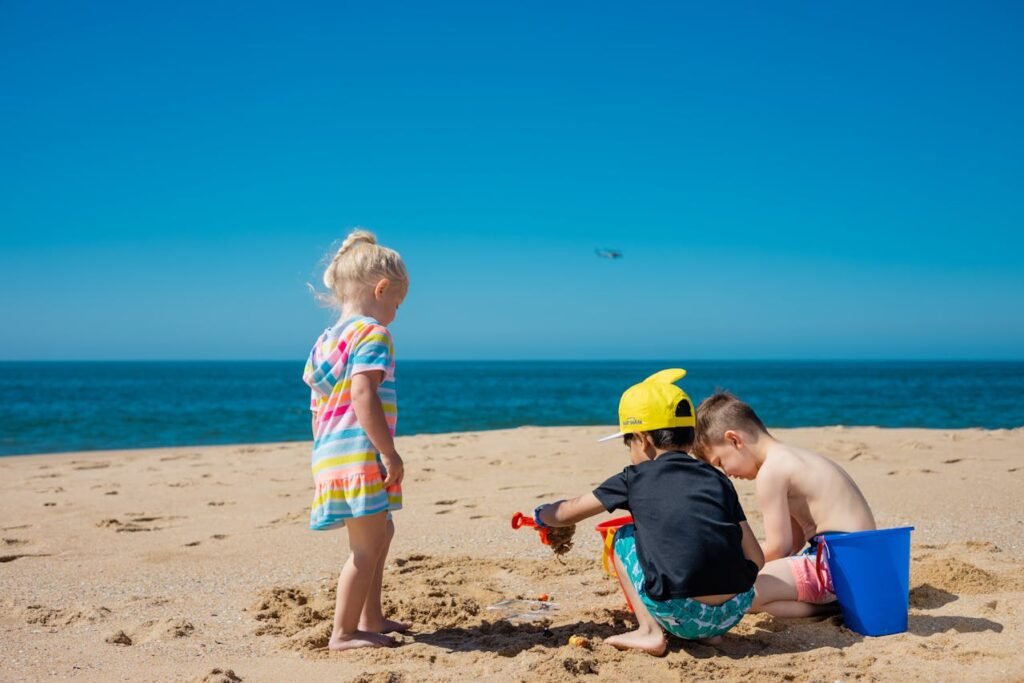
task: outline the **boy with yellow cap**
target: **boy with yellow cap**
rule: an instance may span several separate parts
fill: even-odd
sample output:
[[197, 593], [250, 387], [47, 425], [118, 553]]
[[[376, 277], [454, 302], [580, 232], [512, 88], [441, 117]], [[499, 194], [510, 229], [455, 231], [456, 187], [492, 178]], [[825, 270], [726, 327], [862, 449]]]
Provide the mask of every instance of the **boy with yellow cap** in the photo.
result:
[[630, 465], [589, 493], [570, 500], [538, 506], [533, 517], [540, 526], [568, 526], [599, 513], [618, 509], [631, 511], [635, 524], [621, 527], [614, 538], [614, 565], [639, 624], [635, 631], [610, 637], [605, 641], [620, 649], [639, 649], [655, 655], [664, 654], [667, 645], [664, 631], [685, 639], [715, 642], [741, 619], [754, 599], [753, 585], [764, 556], [749, 526], [730, 480], [713, 467], [688, 455], [695, 438], [695, 416], [692, 401], [675, 383], [687, 374], [682, 369], [669, 369], [656, 373], [623, 393], [619, 407], [620, 432], [601, 441], [621, 436], [629, 449]]

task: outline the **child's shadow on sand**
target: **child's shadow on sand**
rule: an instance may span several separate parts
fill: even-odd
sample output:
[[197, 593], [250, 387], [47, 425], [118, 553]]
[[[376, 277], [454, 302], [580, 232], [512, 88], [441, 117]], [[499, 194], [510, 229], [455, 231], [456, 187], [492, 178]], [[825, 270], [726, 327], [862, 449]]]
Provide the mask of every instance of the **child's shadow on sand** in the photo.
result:
[[558, 648], [566, 645], [570, 636], [581, 635], [591, 640], [595, 646], [606, 637], [623, 631], [613, 625], [590, 622], [578, 622], [574, 624], [550, 627], [540, 623], [525, 623], [513, 624], [506, 621], [485, 622], [478, 627], [452, 627], [440, 628], [428, 633], [419, 632], [415, 634], [415, 641], [443, 648], [453, 652], [476, 651], [492, 652], [502, 656], [513, 657], [536, 646]]
[[[591, 640], [593, 648], [603, 647], [602, 639], [632, 628], [632, 616], [623, 609], [613, 613], [615, 623], [577, 622], [573, 624], [550, 627], [540, 623], [513, 624], [506, 621], [485, 622], [475, 627], [446, 627], [427, 633], [416, 633], [415, 641], [455, 652], [476, 651], [492, 652], [502, 656], [513, 657], [526, 650], [539, 646], [553, 649], [565, 646], [572, 635], [582, 635]], [[713, 646], [671, 637], [668, 641], [668, 653], [684, 652], [698, 659], [717, 657], [744, 658], [757, 655], [802, 653], [827, 647], [842, 649], [862, 641], [865, 637], [843, 626], [842, 616], [836, 614], [828, 617], [794, 620], [779, 620], [763, 615], [754, 633], [742, 634], [727, 633], [720, 644]], [[910, 614], [908, 633], [925, 637], [952, 630], [958, 633], [1003, 632], [1002, 624], [985, 618], [962, 616], [941, 616]], [[930, 594], [929, 607], [934, 608], [957, 599], [956, 595], [933, 589], [946, 595]], [[816, 635], [829, 637], [809, 639], [805, 637], [807, 629], [813, 629]], [[804, 633], [794, 638], [784, 634], [791, 629]]]

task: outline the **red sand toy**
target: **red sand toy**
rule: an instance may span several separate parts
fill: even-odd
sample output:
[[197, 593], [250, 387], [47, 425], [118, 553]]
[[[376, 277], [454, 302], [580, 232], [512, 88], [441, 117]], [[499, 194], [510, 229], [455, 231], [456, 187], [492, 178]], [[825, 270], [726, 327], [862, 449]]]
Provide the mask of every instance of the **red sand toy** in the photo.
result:
[[518, 529], [524, 526], [532, 527], [538, 531], [542, 543], [550, 547], [556, 556], [561, 556], [568, 552], [573, 546], [572, 540], [575, 532], [575, 525], [550, 528], [538, 525], [535, 519], [516, 512], [512, 519], [512, 529]]
[[516, 512], [513, 516], [511, 521], [512, 529], [517, 530], [524, 526], [527, 526], [536, 529], [539, 533], [541, 542], [545, 545], [550, 545], [550, 540], [548, 534], [549, 529], [544, 527], [538, 527], [534, 518], [523, 515], [521, 512]]

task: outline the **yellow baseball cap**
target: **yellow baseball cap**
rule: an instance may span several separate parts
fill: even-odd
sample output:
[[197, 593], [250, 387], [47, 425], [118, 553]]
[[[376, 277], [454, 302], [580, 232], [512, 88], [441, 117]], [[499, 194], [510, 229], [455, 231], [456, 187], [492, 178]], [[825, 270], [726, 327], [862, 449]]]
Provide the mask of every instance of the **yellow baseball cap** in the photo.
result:
[[[620, 431], [598, 440], [605, 441], [617, 438], [629, 433], [679, 427], [695, 427], [695, 414], [692, 402], [686, 393], [674, 383], [686, 376], [686, 370], [678, 368], [661, 370], [647, 378], [642, 382], [631, 387], [622, 394], [619, 405], [619, 417]], [[676, 416], [677, 406], [684, 401], [690, 406], [689, 415], [683, 416]]]

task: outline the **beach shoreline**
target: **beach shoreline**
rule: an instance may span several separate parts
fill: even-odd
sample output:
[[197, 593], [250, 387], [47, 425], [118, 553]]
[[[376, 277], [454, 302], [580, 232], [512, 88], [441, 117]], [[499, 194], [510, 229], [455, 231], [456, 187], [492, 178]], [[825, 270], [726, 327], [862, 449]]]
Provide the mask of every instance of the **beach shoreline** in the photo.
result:
[[[1024, 516], [1017, 502], [1024, 490], [1024, 430], [946, 430], [827, 427], [772, 430], [779, 438], [820, 451], [842, 463], [862, 487], [881, 527], [914, 526], [910, 631], [896, 636], [865, 639], [844, 628], [839, 619], [785, 621], [749, 614], [719, 648], [675, 642], [661, 660], [600, 645], [589, 651], [566, 644], [573, 632], [598, 640], [630, 623], [616, 584], [600, 572], [600, 538], [590, 529], [610, 514], [580, 524], [575, 547], [561, 565], [529, 530], [511, 531], [508, 518], [541, 502], [583, 493], [628, 464], [620, 444], [596, 444], [610, 427], [524, 427], [516, 429], [400, 437], [397, 444], [406, 462], [405, 509], [395, 514], [397, 532], [386, 574], [387, 608], [417, 625], [397, 650], [330, 655], [321, 650], [334, 581], [348, 551], [343, 532], [311, 532], [307, 528], [311, 484], [308, 441], [9, 456], [2, 457], [0, 580], [5, 663], [2, 680], [227, 680], [227, 669], [244, 681], [577, 680], [777, 679], [880, 680], [926, 677], [932, 680], [1016, 680], [1024, 666]], [[507, 598], [529, 598], [547, 592], [557, 605], [547, 629], [535, 624], [510, 625], [487, 607]], [[750, 482], [735, 482], [754, 531], [760, 535], [760, 519]]]

